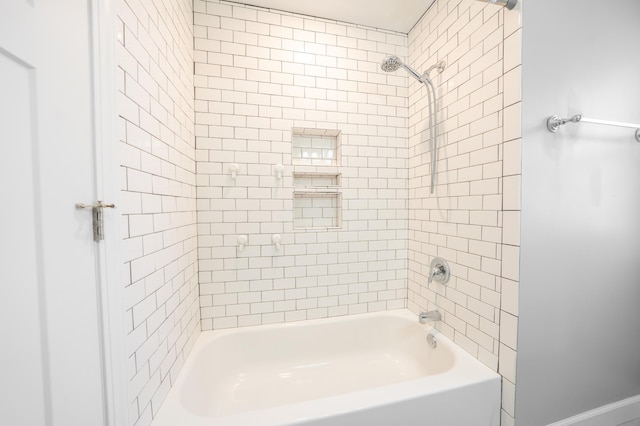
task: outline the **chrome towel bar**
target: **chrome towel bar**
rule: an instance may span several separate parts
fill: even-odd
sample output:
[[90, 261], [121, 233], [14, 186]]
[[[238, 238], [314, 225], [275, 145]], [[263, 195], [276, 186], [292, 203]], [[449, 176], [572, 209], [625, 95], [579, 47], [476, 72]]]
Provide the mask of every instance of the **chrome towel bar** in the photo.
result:
[[640, 143], [640, 124], [636, 124], [617, 122], [594, 119], [586, 118], [581, 115], [575, 115], [570, 118], [561, 118], [557, 115], [553, 115], [547, 119], [547, 129], [551, 132], [557, 132], [560, 127], [568, 123], [586, 123], [619, 127], [632, 128], [636, 129], [635, 136], [636, 141]]

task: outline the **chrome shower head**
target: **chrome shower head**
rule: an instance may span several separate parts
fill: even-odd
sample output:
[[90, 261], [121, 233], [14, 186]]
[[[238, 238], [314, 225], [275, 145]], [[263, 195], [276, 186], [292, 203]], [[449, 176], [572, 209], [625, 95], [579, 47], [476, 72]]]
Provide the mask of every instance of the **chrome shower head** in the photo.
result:
[[389, 56], [384, 59], [381, 65], [381, 69], [386, 72], [393, 72], [397, 70], [402, 67], [420, 82], [424, 82], [424, 78], [429, 78], [421, 75], [414, 69], [402, 63], [402, 61], [396, 56]]
[[389, 57], [385, 58], [381, 65], [381, 69], [386, 72], [392, 72], [396, 71], [403, 65], [400, 59], [396, 56], [387, 56]]

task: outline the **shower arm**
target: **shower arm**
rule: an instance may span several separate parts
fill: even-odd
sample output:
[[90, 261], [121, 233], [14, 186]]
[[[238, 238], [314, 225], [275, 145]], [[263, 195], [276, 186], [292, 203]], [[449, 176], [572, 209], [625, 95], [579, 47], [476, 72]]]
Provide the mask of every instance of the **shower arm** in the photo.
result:
[[429, 67], [421, 76], [416, 70], [405, 64], [401, 62], [400, 66], [406, 70], [410, 74], [420, 82], [427, 84], [427, 82], [432, 85], [430, 77], [430, 73], [435, 69], [440, 73], [444, 71], [446, 64], [443, 60]]
[[421, 75], [415, 70], [409, 66], [403, 63], [399, 65], [403, 68], [410, 74], [419, 81], [424, 83], [424, 79], [425, 75]]

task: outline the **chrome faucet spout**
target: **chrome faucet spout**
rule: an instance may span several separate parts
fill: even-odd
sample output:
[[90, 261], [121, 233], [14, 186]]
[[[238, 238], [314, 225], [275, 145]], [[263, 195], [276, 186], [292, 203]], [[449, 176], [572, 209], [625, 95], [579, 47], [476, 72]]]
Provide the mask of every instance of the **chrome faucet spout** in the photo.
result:
[[437, 310], [433, 310], [431, 311], [424, 311], [419, 314], [419, 322], [422, 324], [426, 324], [429, 322], [441, 321], [442, 317], [440, 312]]

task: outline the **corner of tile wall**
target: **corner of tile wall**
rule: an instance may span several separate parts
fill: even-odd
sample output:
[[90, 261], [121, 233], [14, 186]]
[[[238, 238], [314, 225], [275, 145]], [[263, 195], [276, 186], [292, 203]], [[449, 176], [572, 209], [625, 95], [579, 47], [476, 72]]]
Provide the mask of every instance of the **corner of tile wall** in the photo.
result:
[[[439, 143], [435, 194], [429, 194], [429, 181], [432, 170], [427, 139], [428, 122], [426, 90], [417, 82], [410, 82], [409, 125], [409, 308], [416, 312], [421, 309], [439, 309], [443, 312], [442, 332], [482, 362], [503, 376], [503, 424], [514, 424], [515, 367], [517, 344], [517, 304], [518, 290], [520, 198], [521, 5], [512, 10], [471, 0], [437, 0], [408, 36], [409, 64], [416, 69], [423, 70], [443, 59], [447, 65], [443, 73], [432, 75], [438, 94]], [[433, 256], [444, 257], [451, 265], [452, 277], [446, 287], [436, 283], [427, 286], [428, 266]]]

